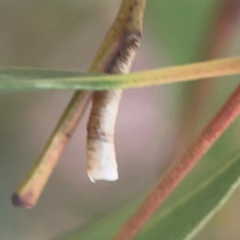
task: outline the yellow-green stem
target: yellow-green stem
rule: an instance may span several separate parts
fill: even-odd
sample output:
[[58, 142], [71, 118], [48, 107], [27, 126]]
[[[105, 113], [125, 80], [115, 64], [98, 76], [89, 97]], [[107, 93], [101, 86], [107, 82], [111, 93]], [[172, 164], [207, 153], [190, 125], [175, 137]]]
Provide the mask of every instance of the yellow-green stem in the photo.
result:
[[[31, 208], [35, 205], [44, 187], [59, 159], [63, 151], [67, 145], [74, 130], [82, 116], [92, 93], [87, 91], [85, 92], [77, 91], [69, 104], [57, 126], [47, 143], [43, 151], [40, 155], [32, 169], [21, 185], [15, 192], [12, 197], [12, 201], [15, 206], [19, 206]], [[137, 29], [141, 29], [142, 17], [145, 6], [146, 0], [123, 0], [118, 14], [112, 26], [106, 36], [89, 69], [89, 72], [105, 72], [109, 66], [116, 58], [123, 38], [127, 34], [133, 32]]]
[[12, 201], [15, 206], [22, 206], [28, 208], [32, 208], [36, 203], [47, 181], [59, 159], [61, 155], [69, 141], [77, 125], [86, 109], [88, 103], [91, 97], [91, 92], [77, 91], [70, 102], [68, 107], [67, 107], [54, 131], [45, 146], [43, 150], [32, 169], [26, 177], [23, 182], [15, 192], [12, 197]]

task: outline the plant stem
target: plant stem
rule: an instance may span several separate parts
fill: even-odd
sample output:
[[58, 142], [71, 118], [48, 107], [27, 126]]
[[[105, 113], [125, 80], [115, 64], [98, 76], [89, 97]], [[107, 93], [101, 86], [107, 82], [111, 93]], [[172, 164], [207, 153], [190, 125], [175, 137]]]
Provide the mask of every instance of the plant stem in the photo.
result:
[[183, 179], [193, 168], [196, 164], [216, 141], [226, 129], [236, 118], [240, 113], [240, 84], [236, 89], [220, 110], [214, 117], [210, 122], [202, 131], [193, 143], [188, 147], [186, 151], [170, 168], [162, 177], [157, 185], [150, 193], [145, 199], [140, 207], [133, 215], [124, 225], [121, 229], [117, 236], [112, 239], [117, 240], [128, 240], [132, 239], [138, 232], [147, 222], [157, 209], [158, 209], [171, 193], [180, 183]]
[[12, 201], [13, 205], [18, 206], [22, 206], [28, 208], [32, 208], [36, 203], [51, 174], [61, 155], [68, 143], [78, 123], [82, 117], [86, 109], [88, 103], [91, 97], [91, 92], [85, 91], [78, 91], [73, 97], [71, 101], [62, 116], [59, 122], [51, 136], [45, 146], [41, 154], [38, 158], [35, 164], [32, 169], [23, 182], [15, 192], [12, 197]]
[[[63, 151], [67, 145], [73, 132], [82, 116], [91, 97], [92, 93], [88, 91], [83, 92], [77, 91], [69, 104], [57, 126], [47, 143], [32, 169], [18, 189], [15, 192], [12, 197], [12, 201], [13, 205], [23, 207], [32, 208], [36, 203]], [[118, 14], [112, 26], [107, 34], [94, 59], [89, 69], [89, 72], [106, 72], [112, 64], [113, 62], [117, 62], [120, 57], [118, 54], [122, 47], [122, 42], [127, 35], [136, 31], [141, 30], [142, 26], [142, 20], [144, 8], [145, 8], [146, 0], [123, 0]]]
[[[216, 14], [216, 8], [213, 9], [214, 13], [213, 14], [217, 16], [213, 24], [213, 28], [210, 33], [210, 32], [205, 34], [208, 35], [210, 34], [210, 39], [206, 47], [208, 50], [210, 46], [210, 51], [206, 52], [205, 55], [206, 56], [210, 59], [214, 58], [221, 55], [219, 53], [225, 52], [229, 48], [230, 44], [233, 40], [234, 35], [237, 33], [240, 7], [240, 1], [238, 0], [223, 0], [220, 2], [216, 3], [218, 9]], [[201, 53], [205, 54], [203, 50], [203, 53], [201, 48]]]
[[[231, 47], [238, 28], [238, 22], [240, 10], [240, 0], [222, 0], [224, 1], [217, 2], [212, 10], [212, 15], [215, 15], [211, 24], [208, 23], [204, 32], [204, 39], [197, 58], [202, 60], [206, 60], [213, 59], [217, 58], [224, 54]], [[187, 104], [182, 112], [179, 117], [180, 120], [178, 136], [182, 139], [176, 138], [176, 147], [174, 147], [176, 156], [188, 145], [189, 140], [191, 141], [196, 134], [195, 130], [201, 120], [201, 116], [203, 115], [203, 112], [212, 97], [212, 93], [214, 90], [214, 85], [218, 83], [215, 81], [209, 81], [210, 79], [206, 79], [207, 81], [199, 81], [191, 88], [191, 92], [189, 98], [191, 102]], [[218, 9], [216, 12], [216, 8]]]

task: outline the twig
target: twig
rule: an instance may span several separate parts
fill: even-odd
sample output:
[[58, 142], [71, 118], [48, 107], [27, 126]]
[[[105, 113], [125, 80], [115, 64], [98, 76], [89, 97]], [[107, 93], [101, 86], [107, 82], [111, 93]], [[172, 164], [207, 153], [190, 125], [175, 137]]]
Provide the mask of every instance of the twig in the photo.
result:
[[[222, 2], [218, 2], [218, 7], [217, 12], [217, 16], [214, 23], [213, 30], [208, 34], [207, 35], [211, 34], [210, 36], [210, 40], [208, 43], [206, 48], [208, 52], [205, 52], [201, 50], [203, 54], [206, 54], [203, 57], [209, 56], [207, 58], [211, 59], [212, 58], [218, 57], [220, 54], [228, 49], [230, 45], [229, 43], [232, 42], [233, 36], [236, 34], [237, 30], [239, 16], [240, 8], [240, 0], [223, 0]], [[216, 12], [216, 8], [214, 8], [214, 12]]]
[[[214, 59], [221, 56], [223, 54], [231, 47], [238, 27], [238, 22], [240, 10], [240, 0], [222, 0], [224, 1], [217, 2], [214, 6], [212, 13], [214, 16], [212, 24], [207, 24], [204, 36], [203, 44], [201, 46], [197, 58], [203, 60]], [[215, 81], [209, 81], [211, 79], [206, 79], [207, 81], [199, 81], [194, 85], [190, 95], [191, 102], [188, 106], [185, 111], [182, 111], [182, 115], [180, 117], [179, 131], [178, 136], [181, 136], [181, 141], [176, 140], [177, 145], [175, 153], [178, 155], [178, 149], [182, 149], [182, 145], [186, 147], [186, 144], [191, 140], [194, 135], [194, 131], [198, 125], [200, 119], [205, 106], [208, 102], [211, 94], [216, 83]]]
[[226, 129], [236, 118], [240, 113], [240, 84], [236, 89], [220, 110], [210, 122], [202, 131], [195, 141], [191, 144], [183, 155], [175, 162], [161, 179], [157, 185], [150, 193], [146, 198], [140, 207], [127, 222], [123, 226], [120, 231], [114, 239], [115, 240], [128, 240], [132, 239], [138, 232], [147, 222], [154, 213], [162, 204], [171, 193], [179, 184], [183, 179], [193, 168], [196, 164], [204, 155]]
[[[69, 104], [56, 128], [29, 174], [20, 186], [15, 192], [12, 197], [12, 203], [16, 206], [31, 208], [35, 205], [46, 183], [49, 178], [63, 151], [67, 145], [73, 132], [85, 110], [88, 102], [91, 97], [92, 93], [87, 91], [83, 92], [77, 91]], [[89, 69], [89, 72], [106, 72], [113, 63], [119, 58], [118, 53], [122, 46], [122, 42], [127, 34], [133, 32], [137, 29], [141, 29], [141, 23], [140, 18], [145, 6], [145, 0], [123, 0], [122, 4], [117, 17], [115, 21], [106, 36]]]
[[13, 205], [22, 207], [31, 208], [35, 205], [46, 183], [59, 159], [61, 155], [68, 143], [77, 125], [84, 113], [86, 109], [88, 103], [91, 97], [91, 93], [87, 92], [79, 91], [74, 96], [55, 129], [45, 146], [41, 154], [32, 169], [23, 182], [15, 192], [12, 197], [12, 201]]

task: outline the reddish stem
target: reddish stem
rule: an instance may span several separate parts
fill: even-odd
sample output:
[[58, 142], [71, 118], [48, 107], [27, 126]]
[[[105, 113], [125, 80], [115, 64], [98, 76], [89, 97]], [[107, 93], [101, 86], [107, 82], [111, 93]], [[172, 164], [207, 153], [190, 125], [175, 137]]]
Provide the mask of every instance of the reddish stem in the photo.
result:
[[146, 198], [140, 207], [133, 215], [124, 225], [114, 240], [129, 240], [133, 238], [143, 226], [147, 223], [150, 218], [154, 213], [162, 204], [170, 194], [180, 183], [183, 179], [193, 168], [196, 164], [204, 155], [226, 129], [235, 119], [240, 113], [240, 84], [236, 89], [221, 109], [210, 122], [202, 131], [195, 141], [190, 145], [186, 151], [171, 167], [161, 179], [157, 185], [150, 193]]
[[[212, 15], [215, 16], [213, 21], [210, 25], [212, 26], [206, 25], [207, 29], [204, 35], [204, 42], [200, 48], [200, 52], [198, 54], [198, 59], [203, 60], [201, 61], [208, 60], [218, 58], [228, 50], [232, 46], [234, 38], [237, 32], [240, 9], [240, 0], [222, 0], [224, 1], [217, 2], [214, 6]], [[203, 112], [204, 108], [212, 95], [211, 94], [213, 91], [215, 81], [205, 81], [196, 82], [191, 92], [190, 99], [191, 97], [191, 104], [188, 104], [188, 108], [183, 112], [179, 126], [180, 126], [178, 136], [181, 136], [181, 141], [176, 140], [177, 145], [176, 150], [177, 156], [180, 148], [181, 149], [186, 147], [190, 139], [191, 140]]]
[[[219, 53], [226, 51], [229, 47], [229, 43], [232, 41], [233, 37], [236, 33], [238, 28], [238, 23], [240, 7], [240, 0], [224, 0], [223, 3], [217, 3], [220, 4], [219, 7], [218, 16], [214, 19], [216, 19], [214, 24], [213, 33], [212, 31], [210, 42], [209, 41], [210, 52], [207, 52], [208, 58], [209, 59], [216, 58], [214, 57], [219, 56]], [[216, 11], [216, 9], [213, 10]]]

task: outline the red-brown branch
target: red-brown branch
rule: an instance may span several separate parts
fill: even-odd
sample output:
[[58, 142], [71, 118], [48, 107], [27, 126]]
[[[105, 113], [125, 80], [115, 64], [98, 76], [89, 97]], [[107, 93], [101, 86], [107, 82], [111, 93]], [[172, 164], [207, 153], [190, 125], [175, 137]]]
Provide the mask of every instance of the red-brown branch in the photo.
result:
[[171, 193], [180, 183], [183, 179], [193, 168], [196, 164], [205, 154], [209, 149], [216, 141], [226, 129], [235, 119], [240, 113], [240, 84], [236, 89], [221, 109], [210, 122], [202, 131], [195, 141], [193, 142], [182, 156], [182, 157], [178, 159], [161, 179], [157, 185], [150, 193], [146, 198], [140, 207], [133, 215], [124, 225], [114, 240], [128, 240], [132, 239], [145, 224]]
[[[225, 55], [225, 53], [232, 45], [236, 35], [238, 27], [238, 23], [240, 11], [240, 0], [222, 0], [224, 1], [217, 2], [214, 6], [212, 14], [214, 16], [209, 28], [209, 23], [207, 24], [205, 32], [204, 37], [203, 43], [199, 50], [197, 58], [202, 61], [207, 60], [219, 58], [221, 55]], [[199, 119], [203, 112], [204, 108], [209, 100], [214, 89], [215, 81], [208, 81], [199, 81], [195, 83], [190, 95], [191, 101], [186, 110], [184, 110], [180, 118], [179, 131], [178, 136], [181, 136], [181, 141], [176, 140], [176, 151], [172, 154], [179, 154], [179, 150], [184, 149], [191, 140], [194, 135], [196, 127], [199, 125]]]

